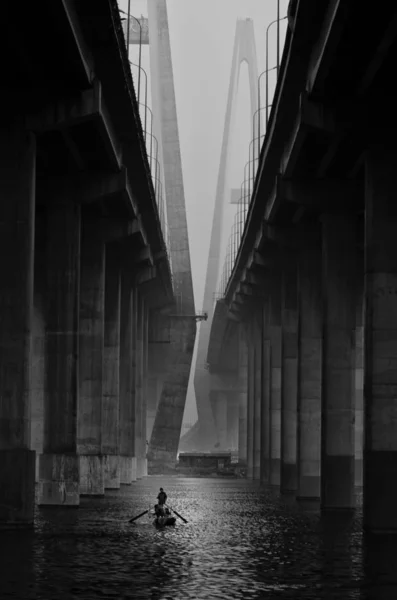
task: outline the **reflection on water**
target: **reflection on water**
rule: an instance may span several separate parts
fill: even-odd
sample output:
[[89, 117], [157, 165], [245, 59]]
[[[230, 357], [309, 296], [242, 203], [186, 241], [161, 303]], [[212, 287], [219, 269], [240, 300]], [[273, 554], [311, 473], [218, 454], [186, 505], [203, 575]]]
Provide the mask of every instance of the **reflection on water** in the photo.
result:
[[[260, 489], [256, 483], [242, 480], [194, 479], [151, 477], [96, 500], [83, 499], [80, 509], [44, 509], [37, 511], [35, 533], [2, 533], [0, 539], [0, 599], [15, 598], [26, 600], [119, 599], [181, 600], [194, 599], [265, 599], [269, 598], [390, 600], [397, 597], [397, 543], [395, 539], [365, 541], [361, 529], [361, 509], [350, 515], [339, 514], [320, 517], [317, 506], [298, 506], [293, 498], [281, 497], [274, 491]], [[146, 515], [131, 525], [127, 520], [152, 505], [161, 484], [167, 490], [170, 504], [190, 522], [186, 525], [178, 519], [175, 527], [158, 530]]]

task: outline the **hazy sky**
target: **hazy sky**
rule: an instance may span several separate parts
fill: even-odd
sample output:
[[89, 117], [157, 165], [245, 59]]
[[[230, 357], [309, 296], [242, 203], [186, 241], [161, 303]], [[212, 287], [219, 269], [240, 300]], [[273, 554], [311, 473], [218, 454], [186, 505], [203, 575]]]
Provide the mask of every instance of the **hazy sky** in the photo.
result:
[[[266, 28], [277, 16], [277, 0], [167, 0], [168, 13], [182, 163], [196, 310], [209, 309], [203, 306], [203, 298], [213, 209], [217, 182], [236, 23], [237, 18], [252, 18], [255, 26], [258, 66], [258, 76], [265, 68], [265, 52]], [[248, 158], [248, 146], [251, 136], [249, 127], [248, 78], [244, 70], [241, 77], [232, 152], [231, 187], [239, 187], [244, 177], [243, 173], [244, 165]], [[269, 68], [276, 64], [276, 24], [269, 29]], [[184, 420], [192, 422], [196, 419], [196, 412], [193, 389], [191, 384]], [[142, 14], [147, 17], [146, 0], [131, 0], [131, 13], [138, 17]], [[286, 16], [288, 0], [280, 0], [280, 16]], [[149, 70], [148, 51], [145, 47], [142, 57], [142, 64]], [[138, 61], [137, 47], [131, 47], [130, 60]], [[286, 20], [281, 22], [281, 41], [285, 38]], [[128, 0], [119, 0], [119, 6], [127, 11]], [[274, 89], [275, 72], [269, 74], [271, 84]]]

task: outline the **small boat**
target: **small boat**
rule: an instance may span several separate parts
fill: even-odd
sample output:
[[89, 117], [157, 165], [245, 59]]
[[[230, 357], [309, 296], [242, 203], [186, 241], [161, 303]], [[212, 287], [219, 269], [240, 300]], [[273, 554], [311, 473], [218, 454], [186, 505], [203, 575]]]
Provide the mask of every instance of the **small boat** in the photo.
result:
[[167, 526], [174, 525], [176, 521], [176, 517], [172, 516], [170, 511], [168, 507], [166, 507], [162, 514], [154, 514], [154, 524], [158, 527], [162, 527]]
[[132, 523], [138, 519], [147, 514], [148, 514], [149, 518], [153, 518], [153, 523], [158, 527], [170, 526], [175, 524], [176, 518], [172, 516], [171, 511], [177, 515], [183, 522], [187, 523], [188, 521], [174, 509], [164, 505], [160, 506], [156, 504], [154, 510], [150, 508], [135, 516], [127, 522]]
[[162, 527], [167, 526], [174, 525], [176, 521], [175, 517], [169, 515], [165, 515], [163, 516], [156, 516], [154, 520], [154, 524], [158, 527]]

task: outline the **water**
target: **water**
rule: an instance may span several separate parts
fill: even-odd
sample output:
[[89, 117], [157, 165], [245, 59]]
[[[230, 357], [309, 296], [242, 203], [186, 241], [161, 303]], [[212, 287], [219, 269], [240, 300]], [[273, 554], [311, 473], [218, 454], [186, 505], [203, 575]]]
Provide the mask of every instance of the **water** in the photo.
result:
[[[354, 514], [321, 517], [317, 506], [303, 507], [271, 490], [263, 490], [254, 482], [239, 480], [150, 477], [97, 500], [83, 499], [79, 509], [60, 510], [56, 508], [37, 510], [35, 533], [2, 533], [0, 539], [0, 599], [46, 600], [137, 599], [165, 600], [264, 599], [272, 598], [389, 600], [397, 597], [397, 544], [394, 539], [366, 542], [361, 530], [361, 512], [358, 508]], [[179, 518], [175, 527], [157, 530], [146, 515], [131, 525], [127, 520], [146, 509], [154, 500], [161, 485], [167, 490], [169, 504], [189, 521], [185, 525]]]

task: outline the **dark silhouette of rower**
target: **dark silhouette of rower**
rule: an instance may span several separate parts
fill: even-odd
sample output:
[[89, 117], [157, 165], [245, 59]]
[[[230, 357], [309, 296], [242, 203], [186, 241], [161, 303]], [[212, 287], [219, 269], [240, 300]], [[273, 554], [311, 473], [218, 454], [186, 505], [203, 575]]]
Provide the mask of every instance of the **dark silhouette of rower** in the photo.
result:
[[164, 506], [166, 502], [167, 498], [167, 494], [164, 491], [162, 487], [161, 487], [159, 493], [157, 497], [158, 502], [155, 506], [155, 514], [158, 516], [162, 516], [166, 514], [166, 512], [170, 512], [164, 510]]
[[160, 491], [157, 497], [158, 503], [161, 506], [165, 504], [167, 500], [167, 496], [166, 491], [165, 493], [163, 489], [161, 486]]

